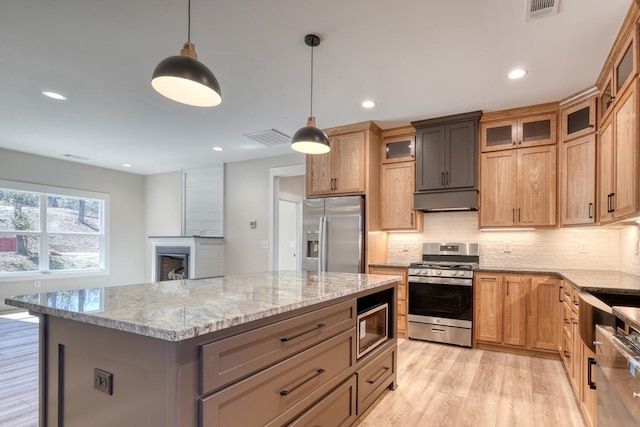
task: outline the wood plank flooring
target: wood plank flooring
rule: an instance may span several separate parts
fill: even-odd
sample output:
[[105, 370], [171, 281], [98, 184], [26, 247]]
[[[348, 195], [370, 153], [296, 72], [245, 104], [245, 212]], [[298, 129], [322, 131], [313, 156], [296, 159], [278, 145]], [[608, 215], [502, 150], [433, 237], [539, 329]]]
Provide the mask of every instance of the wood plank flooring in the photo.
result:
[[[565, 373], [561, 361], [407, 340], [400, 340], [398, 355], [398, 388], [394, 391], [387, 391], [383, 397], [365, 416], [359, 423], [359, 427], [385, 427], [389, 426], [418, 427], [444, 426], [451, 427], [465, 426], [486, 427], [492, 426], [519, 427], [536, 426], [580, 427], [584, 426]], [[22, 315], [0, 316], [0, 427], [37, 427], [38, 395], [38, 342], [37, 319]]]
[[33, 427], [38, 425], [38, 327], [37, 318], [29, 316], [26, 312], [0, 316], [0, 426], [23, 427]]
[[557, 360], [464, 348], [410, 340], [400, 340], [398, 354], [398, 388], [394, 391], [387, 391], [381, 400], [369, 410], [357, 425], [361, 427], [400, 426], [405, 427], [414, 426], [427, 427], [438, 426], [457, 427], [462, 426], [487, 427], [492, 426], [517, 427], [584, 427], [583, 421], [561, 362]]

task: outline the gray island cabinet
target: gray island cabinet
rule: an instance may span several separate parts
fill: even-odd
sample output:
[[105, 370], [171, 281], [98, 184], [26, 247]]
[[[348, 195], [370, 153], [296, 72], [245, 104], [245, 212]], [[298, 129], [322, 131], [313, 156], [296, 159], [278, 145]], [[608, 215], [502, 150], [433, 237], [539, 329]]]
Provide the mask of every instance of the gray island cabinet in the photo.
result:
[[[28, 310], [40, 316], [40, 426], [79, 426], [263, 426], [351, 425], [388, 388], [395, 389], [397, 376], [396, 293], [399, 276], [302, 272], [272, 272], [193, 280], [182, 280], [11, 297], [5, 303]], [[388, 331], [387, 336], [372, 350], [358, 358], [358, 340], [368, 334], [368, 327]], [[386, 304], [388, 309], [382, 325], [357, 323], [358, 313]]]

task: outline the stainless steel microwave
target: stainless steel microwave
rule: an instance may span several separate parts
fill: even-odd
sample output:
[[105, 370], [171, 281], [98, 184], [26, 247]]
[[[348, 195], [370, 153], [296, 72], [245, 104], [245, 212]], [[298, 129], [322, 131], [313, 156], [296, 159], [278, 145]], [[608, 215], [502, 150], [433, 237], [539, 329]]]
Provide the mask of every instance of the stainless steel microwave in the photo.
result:
[[358, 335], [357, 342], [357, 358], [361, 357], [385, 342], [389, 337], [388, 311], [389, 306], [388, 303], [384, 303], [359, 314], [358, 313], [357, 320]]

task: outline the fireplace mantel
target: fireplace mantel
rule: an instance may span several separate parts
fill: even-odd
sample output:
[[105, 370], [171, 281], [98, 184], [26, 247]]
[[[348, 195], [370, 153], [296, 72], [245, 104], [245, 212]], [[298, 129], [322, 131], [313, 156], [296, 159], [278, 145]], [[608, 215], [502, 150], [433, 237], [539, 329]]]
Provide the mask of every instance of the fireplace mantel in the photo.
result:
[[151, 248], [151, 281], [154, 282], [158, 280], [156, 276], [157, 272], [157, 248], [162, 247], [174, 247], [189, 248], [188, 267], [189, 279], [196, 279], [210, 277], [217, 277], [223, 275], [223, 238], [219, 237], [187, 236], [150, 236]]

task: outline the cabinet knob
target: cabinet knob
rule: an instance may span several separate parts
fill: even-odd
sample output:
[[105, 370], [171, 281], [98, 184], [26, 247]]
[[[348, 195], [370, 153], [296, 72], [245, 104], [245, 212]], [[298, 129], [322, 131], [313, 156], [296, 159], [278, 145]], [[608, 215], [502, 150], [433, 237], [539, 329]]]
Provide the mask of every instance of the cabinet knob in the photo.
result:
[[633, 391], [632, 395], [634, 399], [636, 399], [640, 398], [640, 393], [634, 392]]

